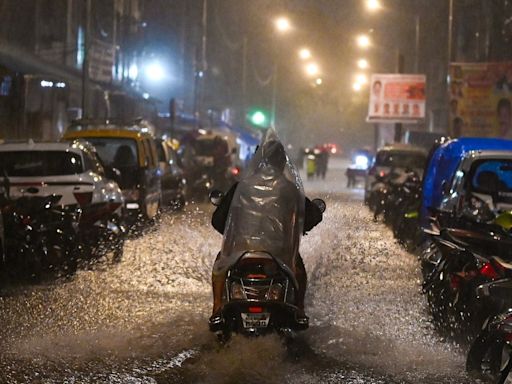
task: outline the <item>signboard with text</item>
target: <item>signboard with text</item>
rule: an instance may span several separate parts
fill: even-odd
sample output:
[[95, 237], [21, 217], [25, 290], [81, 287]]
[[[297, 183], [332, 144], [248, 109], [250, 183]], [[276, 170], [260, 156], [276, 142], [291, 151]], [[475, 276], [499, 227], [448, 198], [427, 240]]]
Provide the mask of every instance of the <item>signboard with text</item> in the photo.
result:
[[426, 79], [426, 75], [408, 74], [372, 74], [370, 84], [370, 96], [368, 116], [367, 121], [370, 122], [380, 123], [384, 122], [389, 123], [414, 123], [422, 121], [425, 117], [426, 101], [425, 91]]
[[450, 68], [450, 134], [455, 137], [462, 136], [497, 137], [512, 138], [512, 62], [498, 62], [496, 63], [451, 63]]
[[97, 39], [95, 39], [91, 44], [89, 51], [89, 75], [91, 79], [101, 82], [110, 83], [112, 79], [113, 68], [115, 56], [115, 51], [113, 46], [111, 43], [107, 43]]

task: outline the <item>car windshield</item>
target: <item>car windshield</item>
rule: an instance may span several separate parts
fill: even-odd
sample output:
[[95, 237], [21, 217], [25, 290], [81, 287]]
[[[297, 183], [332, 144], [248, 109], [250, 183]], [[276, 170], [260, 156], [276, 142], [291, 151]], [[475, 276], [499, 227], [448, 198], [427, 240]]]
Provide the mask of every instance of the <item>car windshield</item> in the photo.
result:
[[491, 194], [499, 198], [512, 198], [512, 159], [500, 159], [496, 160], [492, 160], [482, 160], [475, 163], [472, 167], [470, 173], [471, 186], [473, 192], [487, 194]]
[[57, 176], [59, 176], [79, 174], [83, 172], [82, 160], [80, 155], [72, 152], [62, 151], [0, 151], [0, 172], [4, 175], [4, 171], [8, 176], [17, 177]]
[[112, 138], [96, 137], [94, 138], [87, 138], [87, 141], [94, 145], [99, 156], [104, 164], [108, 166], [123, 169], [127, 167], [136, 167], [138, 164], [137, 160], [138, 156], [137, 143], [134, 139], [120, 138]]
[[424, 154], [412, 152], [404, 152], [386, 151], [382, 151], [377, 154], [376, 163], [374, 163], [378, 166], [394, 167], [405, 168], [411, 168], [416, 169], [425, 167], [426, 157]]

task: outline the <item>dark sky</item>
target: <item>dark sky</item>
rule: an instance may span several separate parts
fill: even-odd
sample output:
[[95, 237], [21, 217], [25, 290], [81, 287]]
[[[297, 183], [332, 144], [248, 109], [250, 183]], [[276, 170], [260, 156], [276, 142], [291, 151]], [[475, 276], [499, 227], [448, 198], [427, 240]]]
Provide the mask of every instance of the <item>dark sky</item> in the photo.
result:
[[[309, 145], [324, 141], [337, 142], [342, 146], [353, 147], [372, 144], [373, 128], [364, 122], [367, 105], [367, 94], [355, 95], [351, 87], [356, 68], [355, 62], [361, 55], [354, 43], [356, 34], [371, 31], [376, 47], [364, 55], [371, 63], [373, 72], [394, 72], [397, 47], [405, 54], [406, 71], [412, 71], [414, 59], [414, 14], [422, 15], [421, 63], [420, 69], [427, 73], [431, 70], [430, 63], [443, 62], [444, 51], [434, 35], [444, 36], [444, 6], [445, 0], [382, 0], [386, 8], [372, 15], [365, 11], [363, 0], [209, 0], [208, 14], [207, 55], [209, 68], [206, 74], [205, 93], [205, 106], [221, 109], [227, 106], [235, 109], [240, 108], [243, 57], [242, 42], [247, 37], [247, 105], [270, 109], [272, 88], [269, 78], [272, 74], [275, 61], [279, 62], [278, 103], [278, 127], [285, 138], [298, 144]], [[193, 83], [191, 76], [196, 54], [200, 48], [200, 34], [201, 0], [148, 0], [146, 13], [148, 19], [147, 54], [161, 56], [169, 65], [174, 75], [168, 83], [162, 83], [154, 91], [164, 100], [176, 95], [190, 102]], [[323, 86], [314, 88], [304, 74], [296, 52], [302, 46], [309, 46], [322, 69]], [[272, 20], [280, 14], [288, 15], [295, 28], [288, 36], [278, 36], [273, 29]]]

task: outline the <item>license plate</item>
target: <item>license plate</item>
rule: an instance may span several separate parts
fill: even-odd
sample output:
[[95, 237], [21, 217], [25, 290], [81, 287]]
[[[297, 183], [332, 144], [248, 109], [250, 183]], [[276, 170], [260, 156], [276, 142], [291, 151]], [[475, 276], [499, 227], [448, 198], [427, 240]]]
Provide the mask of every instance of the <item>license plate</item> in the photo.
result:
[[266, 328], [268, 325], [270, 317], [270, 313], [242, 313], [241, 315], [244, 328]]

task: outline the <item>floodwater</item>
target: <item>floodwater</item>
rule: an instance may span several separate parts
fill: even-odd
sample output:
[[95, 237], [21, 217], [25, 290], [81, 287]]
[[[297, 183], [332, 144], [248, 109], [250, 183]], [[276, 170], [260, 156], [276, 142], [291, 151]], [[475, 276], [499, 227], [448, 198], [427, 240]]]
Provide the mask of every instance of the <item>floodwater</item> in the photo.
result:
[[430, 321], [425, 298], [421, 294], [417, 259], [395, 243], [389, 230], [375, 222], [361, 201], [361, 192], [344, 192], [341, 167], [329, 174], [327, 182], [315, 181], [305, 184], [309, 197], [323, 196], [329, 206], [324, 221], [302, 240], [302, 252], [309, 278], [307, 311], [311, 319], [311, 328], [300, 334], [291, 345], [286, 345], [276, 336], [249, 339], [235, 336], [228, 345], [220, 346], [208, 330], [207, 323], [211, 305], [210, 270], [222, 238], [209, 226], [211, 208], [205, 205], [191, 205], [181, 214], [164, 214], [158, 224], [142, 236], [127, 241], [123, 260], [120, 264], [99, 263], [89, 270], [81, 270], [73, 278], [26, 287], [3, 287], [0, 298], [0, 383], [338, 383], [471, 383], [464, 373], [464, 349], [437, 335]]

